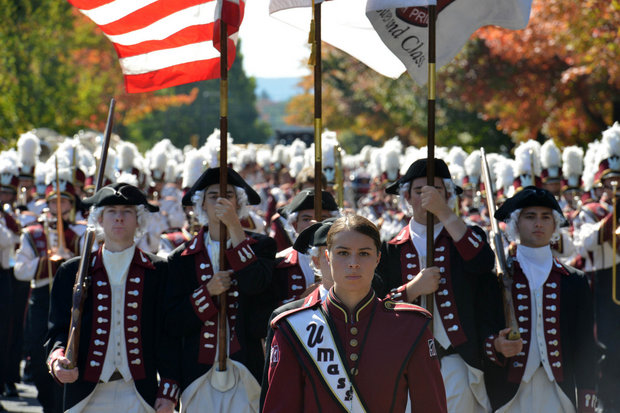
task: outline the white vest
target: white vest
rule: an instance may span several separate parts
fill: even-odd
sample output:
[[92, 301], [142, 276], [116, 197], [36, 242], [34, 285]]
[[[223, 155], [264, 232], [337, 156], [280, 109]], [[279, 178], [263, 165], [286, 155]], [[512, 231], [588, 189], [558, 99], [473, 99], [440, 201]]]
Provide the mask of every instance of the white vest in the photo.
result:
[[125, 250], [117, 253], [108, 251], [103, 247], [103, 261], [111, 286], [111, 329], [105, 358], [100, 377], [100, 381], [107, 382], [115, 370], [119, 370], [125, 381], [133, 380], [129, 366], [127, 355], [124, 326], [125, 296], [125, 286], [129, 268], [135, 252], [135, 245]]

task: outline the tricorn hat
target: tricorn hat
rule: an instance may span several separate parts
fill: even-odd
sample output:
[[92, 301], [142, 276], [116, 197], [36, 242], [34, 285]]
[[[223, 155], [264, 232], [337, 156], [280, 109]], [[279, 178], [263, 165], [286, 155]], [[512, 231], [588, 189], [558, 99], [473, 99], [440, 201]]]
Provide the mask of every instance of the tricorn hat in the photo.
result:
[[[295, 212], [314, 209], [315, 189], [306, 189], [301, 191], [292, 199], [290, 203], [283, 208], [286, 217], [287, 216]], [[328, 191], [322, 191], [322, 210], [333, 211], [338, 210], [338, 206], [333, 196]]]
[[145, 194], [138, 188], [130, 184], [119, 182], [104, 187], [100, 189], [92, 196], [84, 199], [82, 202], [86, 207], [98, 207], [114, 205], [144, 205], [149, 212], [155, 212], [159, 211], [159, 207], [149, 203]]
[[[427, 176], [427, 158], [423, 158], [417, 160], [411, 164], [406, 173], [401, 178], [387, 186], [385, 190], [386, 193], [391, 194], [398, 195], [400, 185], [411, 181], [418, 178]], [[442, 160], [438, 158], [434, 158], [435, 172], [435, 176], [444, 179], [451, 179], [451, 175], [447, 164]], [[457, 194], [462, 193], [462, 189], [457, 186], [456, 188]]]
[[564, 217], [562, 210], [552, 193], [545, 189], [532, 186], [528, 186], [506, 200], [494, 214], [495, 218], [501, 221], [505, 221], [509, 219], [511, 214], [516, 210], [535, 206], [546, 207], [556, 211]]
[[[220, 183], [220, 167], [206, 169], [189, 190], [185, 194], [182, 199], [182, 204], [185, 206], [192, 206], [192, 197], [196, 191], [202, 190], [212, 185]], [[247, 183], [238, 173], [231, 168], [227, 166], [227, 183], [240, 188], [244, 190], [248, 197], [249, 204], [256, 205], [260, 203], [261, 201], [259, 194], [251, 187]]]
[[294, 249], [305, 254], [312, 247], [325, 246], [327, 243], [327, 235], [333, 223], [338, 218], [329, 218], [321, 222], [316, 223], [303, 230], [298, 236], [293, 246]]

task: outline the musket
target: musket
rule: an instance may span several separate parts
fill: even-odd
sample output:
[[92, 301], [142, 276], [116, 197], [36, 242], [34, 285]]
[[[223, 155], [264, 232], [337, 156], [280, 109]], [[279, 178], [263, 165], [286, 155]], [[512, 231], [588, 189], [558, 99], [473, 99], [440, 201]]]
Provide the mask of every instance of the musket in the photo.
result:
[[511, 328], [508, 337], [509, 340], [518, 340], [520, 336], [517, 320], [515, 315], [512, 297], [512, 287], [513, 279], [505, 257], [501, 231], [498, 223], [494, 216], [496, 209], [493, 193], [493, 187], [489, 168], [484, 148], [481, 148], [482, 175], [483, 177], [487, 195], [486, 197], [492, 234], [491, 241], [491, 245], [495, 251], [497, 277], [501, 280], [503, 288], [502, 289], [503, 306], [506, 325]]
[[[95, 228], [89, 225], [84, 236], [84, 243], [78, 270], [75, 280], [73, 291], [71, 316], [71, 320], [68, 340], [65, 352], [65, 356], [69, 361], [67, 368], [70, 369], [76, 367], [78, 354], [82, 315], [84, 305], [90, 283], [90, 278], [88, 274], [91, 252], [95, 239]], [[97, 179], [95, 187], [95, 193], [100, 189], [103, 184], [108, 151], [113, 124], [113, 119], [115, 104], [115, 100], [113, 97], [110, 102], [109, 110], [102, 146], [101, 157], [98, 169]]]
[[337, 204], [340, 209], [344, 208], [344, 174], [342, 158], [342, 149], [339, 144], [334, 146], [335, 172], [335, 188]]
[[616, 305], [620, 305], [620, 299], [619, 301], [616, 294], [617, 288], [617, 267], [616, 269], [617, 261], [617, 218], [617, 193], [618, 181], [611, 181], [612, 189], [612, 201], [613, 211], [612, 216], [613, 220], [612, 245], [613, 254], [612, 257], [612, 300]]
[[[69, 255], [66, 249], [66, 245], [64, 233], [64, 226], [63, 215], [61, 207], [61, 196], [59, 172], [58, 159], [56, 154], [55, 159], [56, 181], [55, 179], [56, 191], [56, 213], [57, 219], [56, 226], [58, 249], [51, 257], [50, 255], [48, 261], [57, 262], [66, 259]], [[53, 274], [49, 274], [50, 280], [52, 280]]]
[[[51, 296], [52, 280], [52, 263], [50, 259], [52, 253], [52, 249], [50, 245], [49, 228], [49, 219], [48, 221], [49, 208], [45, 207], [42, 211], [43, 217], [43, 230], [46, 241], [47, 249], [47, 254], [48, 258], [47, 260], [47, 265], [48, 277], [50, 281], [49, 284], [49, 292]], [[36, 275], [35, 278], [36, 280]]]

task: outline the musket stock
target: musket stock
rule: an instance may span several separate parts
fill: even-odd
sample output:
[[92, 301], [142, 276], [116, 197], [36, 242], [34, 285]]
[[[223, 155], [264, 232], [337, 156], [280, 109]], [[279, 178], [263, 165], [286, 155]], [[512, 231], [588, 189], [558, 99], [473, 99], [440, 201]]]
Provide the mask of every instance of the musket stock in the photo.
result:
[[508, 268], [503, 245], [502, 234], [497, 221], [494, 217], [496, 208], [493, 196], [493, 187], [489, 168], [484, 148], [481, 148], [482, 176], [483, 176], [486, 190], [486, 196], [489, 218], [491, 225], [492, 234], [491, 241], [491, 246], [495, 252], [497, 277], [502, 281], [502, 293], [504, 314], [507, 327], [511, 329], [507, 339], [516, 340], [520, 338], [519, 329], [514, 310], [512, 295], [512, 285], [513, 281], [512, 276]]
[[[82, 252], [78, 271], [76, 275], [73, 291], [70, 329], [67, 344], [65, 351], [65, 356], [69, 361], [67, 368], [74, 368], [77, 364], [83, 307], [86, 299], [87, 293], [90, 283], [90, 278], [88, 274], [91, 252], [95, 238], [95, 228], [89, 226], [86, 231], [85, 236], [85, 240]], [[104, 180], [105, 168], [113, 123], [113, 119], [115, 104], [115, 99], [111, 98], [108, 116], [102, 144], [101, 159], [99, 164], [96, 184], [95, 189], [95, 193], [101, 188]]]

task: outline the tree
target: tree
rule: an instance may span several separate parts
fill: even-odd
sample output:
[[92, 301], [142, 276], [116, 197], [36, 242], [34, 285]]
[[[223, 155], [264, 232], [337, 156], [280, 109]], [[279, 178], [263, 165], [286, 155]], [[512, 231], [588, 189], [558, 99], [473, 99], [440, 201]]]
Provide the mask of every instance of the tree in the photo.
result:
[[[407, 145], [425, 146], [427, 139], [427, 90], [416, 85], [406, 73], [398, 79], [392, 79], [381, 76], [360, 62], [335, 48], [323, 44], [323, 124], [326, 128], [358, 137], [370, 136], [374, 140], [380, 142], [397, 136]], [[482, 144], [490, 150], [499, 150], [510, 145], [510, 138], [495, 129], [495, 121], [481, 119], [476, 112], [448, 106], [446, 101], [439, 99], [437, 103], [436, 128], [436, 143], [443, 146], [460, 145], [471, 150]], [[309, 75], [303, 78], [300, 84], [305, 93], [291, 99], [287, 108], [288, 115], [286, 121], [291, 124], [312, 125], [313, 119], [313, 76]], [[468, 132], [474, 137], [471, 141], [465, 142], [459, 139], [459, 133]]]
[[[146, 142], [154, 142], [167, 137], [176, 145], [181, 147], [190, 143], [190, 136], [195, 135], [205, 138], [212, 133], [214, 128], [219, 128], [220, 81], [217, 79], [182, 85], [159, 92], [179, 96], [196, 96], [187, 105], [171, 106], [161, 110], [153, 110], [143, 114], [140, 118], [126, 124], [122, 130], [125, 135], [135, 141]], [[252, 142], [257, 143], [266, 142], [271, 133], [267, 124], [259, 119], [258, 112], [256, 108], [255, 79], [247, 77], [243, 70], [243, 57], [238, 46], [236, 59], [229, 72], [228, 123], [228, 129], [236, 144]]]
[[72, 26], [73, 19], [69, 11], [70, 5], [65, 2], [26, 1], [0, 0], [0, 19], [3, 23], [0, 27], [0, 100], [0, 136], [4, 137], [8, 143], [15, 139], [18, 133], [36, 126], [47, 126], [66, 133], [71, 128], [68, 120], [78, 117], [79, 106], [76, 102], [73, 81], [76, 75], [76, 69], [71, 64], [71, 55], [69, 46], [72, 42], [70, 34], [60, 28]]
[[479, 112], [486, 118], [499, 118], [498, 127], [518, 141], [546, 135], [555, 138], [564, 144], [587, 143], [618, 118], [620, 109], [620, 37], [617, 32], [620, 19], [620, 3], [613, 1], [591, 0], [580, 2], [569, 0], [536, 0], [533, 5], [529, 24], [524, 30], [510, 31], [494, 27], [480, 29], [468, 46], [441, 75], [451, 105]]
[[[186, 94], [166, 90], [156, 93], [127, 94], [124, 90], [124, 82], [116, 53], [111, 44], [94, 23], [65, 1], [17, 0], [0, 0], [0, 62], [0, 137], [4, 138], [0, 143], [4, 147], [12, 145], [21, 133], [34, 128], [47, 127], [69, 136], [82, 129], [104, 130], [110, 98], [116, 97], [115, 129], [124, 138], [143, 138], [139, 136], [124, 135], [131, 124], [156, 111], [160, 113], [169, 107], [176, 107], [194, 102], [198, 95], [198, 89], [188, 88]], [[243, 87], [250, 88], [252, 84], [246, 83]], [[240, 112], [247, 110], [241, 107]]]

